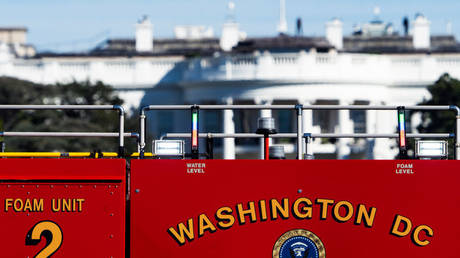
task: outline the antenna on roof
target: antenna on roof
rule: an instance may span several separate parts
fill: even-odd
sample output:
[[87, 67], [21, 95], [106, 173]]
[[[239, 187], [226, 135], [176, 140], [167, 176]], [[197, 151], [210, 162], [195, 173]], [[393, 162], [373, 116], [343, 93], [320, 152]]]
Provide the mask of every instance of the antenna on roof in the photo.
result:
[[227, 16], [226, 18], [227, 22], [235, 22], [235, 15], [234, 11], [235, 7], [235, 3], [233, 1], [229, 1], [227, 7]]
[[404, 35], [406, 36], [408, 35], [409, 25], [409, 20], [407, 16], [406, 15], [403, 19]]
[[281, 33], [287, 33], [287, 24], [286, 19], [285, 4], [285, 0], [280, 0], [280, 18], [278, 26], [278, 32]]
[[380, 15], [381, 11], [380, 7], [379, 6], [375, 6], [373, 11], [375, 16], [379, 17], [378, 16]]
[[375, 21], [379, 21], [380, 19], [379, 14], [380, 16], [381, 10], [379, 6], [375, 6], [373, 11], [374, 15], [374, 19]]
[[448, 21], [446, 25], [446, 31], [448, 35], [452, 35], [452, 22], [450, 21]]
[[141, 19], [138, 20], [138, 23], [142, 23], [148, 20], [149, 18], [149, 16], [145, 14], [144, 14]]
[[301, 18], [299, 16], [296, 21], [296, 36], [301, 36], [303, 35], [302, 22]]

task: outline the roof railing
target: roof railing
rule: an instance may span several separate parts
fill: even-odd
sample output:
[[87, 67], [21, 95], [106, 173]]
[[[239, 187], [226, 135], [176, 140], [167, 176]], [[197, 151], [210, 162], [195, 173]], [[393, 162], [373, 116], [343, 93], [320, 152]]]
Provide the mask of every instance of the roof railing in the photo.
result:
[[131, 133], [125, 134], [124, 129], [124, 124], [125, 112], [123, 107], [119, 105], [0, 105], [0, 110], [111, 110], [118, 111], [119, 117], [119, 132], [117, 133], [82, 132], [0, 132], [0, 136], [7, 136], [30, 137], [118, 137], [119, 143], [118, 152], [118, 156], [123, 157], [125, 154], [124, 137], [138, 137], [138, 135]]
[[[310, 134], [304, 135], [302, 122], [303, 114], [302, 110], [397, 110], [402, 108], [406, 110], [417, 111], [452, 111], [456, 112], [456, 133], [420, 134], [407, 134], [406, 137], [411, 138], [455, 138], [455, 158], [460, 161], [460, 108], [452, 105], [448, 106], [385, 106], [361, 105], [296, 105], [151, 105], [145, 106], [140, 109], [139, 125], [140, 135], [139, 143], [140, 157], [142, 157], [145, 150], [146, 118], [146, 112], [152, 110], [189, 110], [199, 108], [199, 110], [289, 110], [296, 111], [297, 117], [297, 132], [289, 134], [281, 134], [269, 135], [273, 138], [297, 138], [297, 159], [303, 159], [302, 148], [303, 139], [307, 137], [318, 138], [399, 138], [398, 134], [391, 133], [385, 134], [360, 134], [356, 133], [348, 134], [337, 134], [333, 133], [327, 134]], [[228, 138], [263, 138], [263, 135], [247, 133], [239, 134], [207, 134], [197, 134], [201, 137]], [[167, 134], [163, 137], [191, 137], [191, 134]]]

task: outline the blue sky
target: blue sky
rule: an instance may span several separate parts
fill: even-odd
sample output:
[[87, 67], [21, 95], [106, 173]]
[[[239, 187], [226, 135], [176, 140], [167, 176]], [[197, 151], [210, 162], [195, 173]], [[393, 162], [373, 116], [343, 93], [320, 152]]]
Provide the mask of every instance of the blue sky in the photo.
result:
[[[109, 37], [134, 37], [134, 24], [144, 14], [148, 15], [154, 25], [154, 36], [158, 38], [172, 37], [174, 25], [208, 25], [214, 28], [215, 34], [219, 35], [221, 26], [225, 20], [228, 0], [135, 0], [130, 1], [112, 0], [13, 0], [0, 0], [0, 26], [25, 26], [29, 28], [28, 42], [36, 45], [39, 50], [73, 51], [89, 49]], [[286, 0], [286, 9], [289, 32], [293, 34], [296, 17], [302, 17], [304, 35], [324, 36], [324, 22], [336, 16], [344, 22], [344, 34], [350, 34], [353, 24], [363, 23], [372, 19], [374, 6], [379, 6], [381, 10], [380, 19], [393, 23], [398, 31], [402, 31], [401, 26], [402, 17], [407, 15], [412, 21], [416, 13], [423, 13], [431, 22], [432, 34], [446, 34], [446, 23], [451, 20], [454, 35], [460, 39], [460, 0], [440, 0], [436, 1], [414, 0], [359, 1], [355, 0]], [[276, 35], [276, 27], [279, 17], [279, 0], [234, 0], [236, 5], [235, 14], [241, 29], [247, 32], [249, 36], [269, 36]]]

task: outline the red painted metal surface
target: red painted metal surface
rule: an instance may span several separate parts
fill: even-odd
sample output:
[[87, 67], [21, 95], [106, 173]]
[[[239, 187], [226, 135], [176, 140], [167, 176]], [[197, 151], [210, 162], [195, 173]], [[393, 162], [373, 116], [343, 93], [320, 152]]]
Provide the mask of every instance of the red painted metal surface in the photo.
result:
[[[131, 253], [134, 258], [149, 257], [272, 257], [274, 246], [283, 234], [294, 229], [305, 229], [315, 234], [323, 243], [327, 257], [458, 257], [460, 233], [457, 216], [460, 212], [460, 197], [458, 185], [460, 178], [460, 161], [404, 161], [276, 160], [265, 161], [245, 160], [235, 161], [213, 160], [206, 161], [180, 160], [132, 160], [131, 173]], [[254, 206], [254, 219], [251, 212], [244, 215], [245, 224], [238, 222], [239, 213], [251, 209], [252, 201]], [[288, 214], [280, 212], [276, 207], [288, 208]], [[375, 214], [372, 220], [366, 218], [373, 210]], [[189, 236], [182, 230], [182, 240], [180, 227], [189, 230]], [[312, 210], [309, 218], [302, 218], [308, 211]], [[307, 198], [313, 204], [309, 205], [303, 198]], [[193, 234], [188, 226], [193, 224]], [[409, 220], [412, 227], [407, 231]], [[361, 210], [361, 219], [356, 219]], [[362, 212], [363, 205], [367, 213]], [[352, 206], [351, 213], [348, 205]]]
[[0, 234], [1, 252], [0, 257], [47, 257], [51, 254], [55, 257], [125, 257], [125, 161], [120, 159], [0, 159], [0, 227], [3, 234]]

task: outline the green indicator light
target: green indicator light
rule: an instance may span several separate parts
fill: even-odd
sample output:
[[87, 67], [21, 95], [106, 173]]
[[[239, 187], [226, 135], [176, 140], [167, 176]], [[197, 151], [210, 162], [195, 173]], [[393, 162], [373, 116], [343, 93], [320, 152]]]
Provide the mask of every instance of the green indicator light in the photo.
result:
[[192, 116], [192, 121], [193, 125], [192, 130], [197, 130], [197, 122], [198, 118], [197, 113], [193, 113]]
[[399, 121], [401, 128], [404, 128], [404, 124], [405, 120], [404, 113], [400, 113], [399, 116]]

